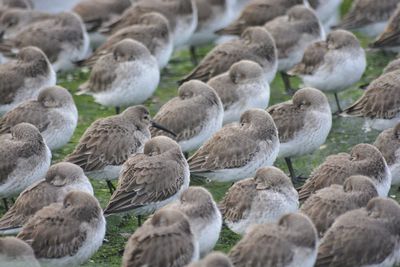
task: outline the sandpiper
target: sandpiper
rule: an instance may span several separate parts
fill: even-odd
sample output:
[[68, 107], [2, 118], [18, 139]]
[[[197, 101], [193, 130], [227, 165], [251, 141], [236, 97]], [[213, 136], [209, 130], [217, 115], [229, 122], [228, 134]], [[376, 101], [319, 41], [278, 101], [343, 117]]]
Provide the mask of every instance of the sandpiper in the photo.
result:
[[289, 76], [285, 73], [302, 60], [303, 55], [308, 45], [325, 37], [325, 33], [320, 24], [319, 20], [313, 10], [303, 5], [295, 5], [287, 11], [285, 16], [280, 16], [266, 23], [264, 26], [272, 36], [275, 42], [278, 52], [278, 71], [280, 71], [285, 87], [285, 89], [288, 94], [292, 93], [293, 89], [291, 86]]
[[151, 13], [146, 13], [140, 16], [136, 23], [129, 26], [118, 31], [109, 37], [89, 58], [84, 60], [80, 65], [93, 66], [100, 57], [107, 54], [112, 53], [112, 50], [116, 43], [125, 39], [133, 39], [141, 43], [148, 48], [152, 55], [156, 58], [160, 68], [166, 67], [173, 51], [173, 43], [169, 27], [169, 22], [164, 16], [156, 12], [149, 12]]
[[193, 79], [198, 79], [205, 82], [214, 77], [229, 70], [230, 67], [235, 63], [241, 60], [250, 60], [258, 63], [263, 69], [265, 79], [270, 82], [274, 79], [277, 69], [278, 62], [277, 55], [277, 50], [272, 36], [262, 27], [250, 27], [242, 33], [240, 39], [227, 42], [217, 46], [207, 54], [207, 55], [192, 72], [178, 82], [181, 83]]
[[170, 138], [163, 136], [159, 136], [151, 139], [145, 144], [143, 153], [138, 153], [130, 157], [124, 164], [121, 171], [117, 188], [103, 212], [107, 215], [119, 213], [130, 212], [137, 216], [140, 225], [140, 216], [150, 214], [164, 206], [179, 198], [180, 194], [188, 188], [190, 179], [189, 167], [179, 145]]
[[251, 261], [252, 266], [275, 266], [286, 267], [293, 266], [310, 267], [314, 266], [317, 254], [317, 243], [318, 239], [316, 230], [312, 222], [305, 216], [299, 213], [289, 213], [281, 218], [278, 223], [272, 224], [263, 224], [252, 227], [249, 231], [229, 252], [229, 256], [232, 262], [235, 267], [247, 267]]
[[3, 267], [40, 267], [39, 263], [36, 259], [33, 251], [31, 247], [23, 241], [17, 238], [13, 237], [0, 237], [0, 261]]
[[396, 185], [400, 184], [400, 122], [394, 128], [390, 128], [386, 130], [379, 134], [375, 141], [373, 145], [377, 147], [384, 157], [390, 169], [392, 176], [392, 184]]
[[[182, 84], [178, 90], [178, 96], [173, 98], [163, 105], [154, 117], [154, 121], [164, 126], [176, 134], [175, 138], [171, 135], [167, 135], [168, 136], [175, 139], [181, 147], [182, 151], [186, 153], [199, 148], [207, 140], [222, 127], [223, 114], [224, 114], [222, 103], [217, 94], [212, 88], [200, 81], [192, 80]], [[167, 134], [165, 132], [157, 129], [151, 129], [151, 137]]]
[[152, 12], [159, 12], [167, 18], [169, 22], [174, 44], [174, 48], [180, 47], [187, 43], [197, 27], [197, 10], [195, 0], [171, 0], [167, 1], [159, 0], [148, 0], [135, 3], [122, 14], [120, 18], [103, 27], [100, 31], [107, 34], [114, 33], [123, 28], [135, 23], [142, 14]]
[[126, 9], [130, 7], [132, 3], [131, 0], [82, 0], [74, 6], [73, 11], [79, 15], [84, 23], [91, 40], [91, 44], [98, 45], [105, 41], [106, 37], [101, 35], [96, 31], [106, 24], [114, 20], [123, 13]]
[[265, 109], [268, 105], [270, 96], [270, 87], [268, 82], [264, 76], [263, 70], [260, 65], [255, 62], [247, 60], [241, 60], [230, 67], [228, 71], [217, 76], [209, 80], [207, 84], [213, 88], [216, 91], [222, 102], [224, 110], [224, 114], [223, 123], [225, 124], [241, 120], [240, 119], [240, 115], [248, 109], [255, 108]]
[[270, 107], [266, 110], [272, 117], [277, 127], [280, 141], [279, 157], [284, 158], [286, 162], [293, 182], [296, 183], [298, 179], [292, 166], [291, 157], [296, 157], [311, 153], [319, 148], [326, 140], [332, 125], [332, 118], [331, 111], [328, 100], [324, 94], [318, 90], [313, 88], [304, 88], [297, 91], [291, 100]]
[[13, 37], [3, 41], [0, 45], [0, 52], [6, 57], [12, 56], [26, 46], [36, 46], [44, 52], [52, 64], [55, 71], [72, 69], [74, 62], [81, 60], [88, 55], [89, 47], [89, 39], [86, 30], [80, 17], [73, 13], [65, 12], [57, 14], [53, 19], [42, 20], [31, 24], [25, 28]]
[[336, 30], [328, 34], [326, 41], [316, 42], [308, 46], [304, 53], [302, 61], [289, 71], [288, 74], [293, 75], [298, 75], [303, 81], [304, 85], [316, 88], [325, 92], [329, 92], [334, 94], [338, 110], [338, 113], [342, 111], [337, 93], [347, 88], [359, 81], [366, 68], [366, 55], [356, 36], [350, 32], [343, 30]]
[[219, 206], [224, 219], [225, 224], [235, 233], [243, 235], [250, 226], [255, 224], [272, 223], [276, 223], [280, 218], [284, 214], [297, 211], [299, 206], [298, 194], [290, 180], [282, 171], [274, 167], [265, 167], [257, 170], [255, 177], [246, 179], [235, 183], [226, 193], [224, 199], [220, 202]]
[[35, 126], [39, 130], [50, 149], [53, 150], [60, 148], [68, 143], [73, 134], [78, 122], [78, 112], [71, 94], [64, 88], [57, 86], [43, 88], [36, 100], [29, 100], [22, 103], [13, 109], [7, 112], [0, 120], [0, 134], [8, 133], [12, 127], [19, 123], [24, 122], [30, 123]]
[[205, 258], [200, 261], [188, 265], [188, 267], [233, 267], [233, 266], [229, 258], [224, 254], [220, 252], [211, 252], [213, 253], [208, 254]]
[[[5, 134], [0, 136], [0, 162], [2, 162], [0, 169], [0, 179], [1, 183], [0, 188], [0, 198], [4, 199], [18, 195], [25, 189], [44, 177], [50, 165], [51, 157], [51, 153], [39, 131], [36, 127], [28, 123], [21, 123], [11, 128], [11, 134]], [[8, 208], [5, 200], [6, 209]]]
[[370, 46], [370, 47], [375, 48], [379, 48], [384, 50], [396, 52], [400, 52], [400, 5], [392, 15], [385, 29]]
[[27, 47], [20, 50], [17, 56], [17, 60], [13, 60], [0, 65], [0, 116], [15, 107], [23, 101], [36, 98], [39, 94], [41, 88], [49, 86], [54, 86], [56, 82], [56, 75], [52, 67], [45, 54], [40, 49], [33, 47]]
[[314, 170], [303, 186], [299, 187], [299, 196], [300, 200], [305, 200], [313, 193], [320, 189], [327, 187], [333, 184], [343, 184], [347, 178], [353, 175], [363, 175], [369, 177], [375, 185], [379, 196], [385, 197], [388, 194], [392, 180], [390, 171], [383, 156], [378, 149], [371, 145], [367, 144], [358, 144], [351, 149], [350, 154], [345, 153], [341, 153], [327, 157], [325, 161], [318, 167]]
[[156, 59], [152, 56], [147, 48], [142, 44], [132, 39], [125, 39], [115, 44], [113, 48], [112, 53], [102, 56], [94, 65], [88, 81], [81, 85], [79, 88], [81, 94], [89, 94], [93, 96], [96, 102], [106, 106], [114, 106], [118, 114], [121, 106], [128, 106], [142, 103], [152, 95], [158, 86], [160, 78], [160, 71]]
[[188, 218], [181, 211], [170, 209], [163, 209], [158, 211], [150, 218], [146, 221], [144, 225], [137, 229], [127, 242], [124, 253], [121, 267], [142, 266], [160, 267], [169, 266], [183, 267], [199, 259], [198, 244], [192, 232]]
[[388, 63], [384, 69], [382, 74], [385, 74], [393, 71], [398, 70], [400, 69], [400, 58], [397, 58], [393, 60]]
[[31, 245], [39, 262], [46, 266], [77, 266], [82, 264], [88, 260], [101, 246], [105, 235], [106, 223], [98, 200], [90, 194], [84, 192], [72, 191], [66, 195], [62, 203], [54, 203], [38, 211], [23, 227], [17, 237]]
[[361, 117], [365, 119], [365, 123], [364, 127], [365, 131], [369, 131], [372, 128], [378, 130], [384, 130], [395, 126], [400, 120], [400, 102], [397, 101], [397, 96], [400, 95], [400, 70], [396, 70], [382, 75], [370, 83], [362, 96], [354, 103], [349, 107], [345, 109], [341, 116], [346, 117]]
[[316, 13], [326, 32], [330, 32], [332, 26], [337, 24], [339, 22], [340, 18], [340, 7], [342, 3], [342, 0], [308, 0], [309, 5], [314, 9]]
[[266, 111], [259, 109], [250, 109], [242, 114], [239, 122], [226, 125], [216, 133], [191, 157], [188, 160], [190, 171], [193, 175], [198, 176], [217, 181], [235, 181], [254, 176], [259, 167], [270, 166], [274, 163], [279, 151], [279, 145], [278, 132], [275, 124], [272, 118]]
[[381, 33], [384, 29], [391, 15], [396, 9], [399, 2], [398, 0], [389, 0], [381, 1], [377, 4], [376, 0], [354, 0], [352, 4], [350, 11], [346, 14], [338, 25], [334, 26], [336, 28], [340, 28], [348, 30], [354, 30], [359, 32], [370, 37], [374, 37]]
[[315, 267], [335, 266], [348, 267], [359, 266], [363, 267], [372, 266], [395, 266], [398, 260], [399, 249], [398, 245], [400, 241], [398, 236], [400, 221], [400, 207], [398, 203], [389, 198], [375, 198], [370, 200], [366, 208], [357, 209], [346, 213], [339, 217], [325, 235], [320, 244], [318, 250], [318, 255]]
[[289, 8], [307, 2], [304, 0], [257, 0], [253, 1], [250, 1], [245, 7], [238, 18], [232, 22], [226, 27], [215, 32], [221, 35], [241, 35], [248, 27], [257, 26], [262, 26], [267, 22], [279, 16], [284, 15]]
[[178, 201], [174, 202], [165, 208], [177, 209], [184, 213], [188, 218], [193, 233], [199, 244], [199, 251], [201, 258], [211, 251], [212, 251], [219, 238], [222, 225], [222, 216], [211, 194], [205, 189], [201, 187], [189, 187], [187, 190], [183, 191]]
[[20, 194], [16, 200], [14, 205], [0, 218], [0, 234], [14, 234], [19, 232], [24, 224], [28, 222], [29, 219], [33, 217], [35, 213], [44, 207], [57, 202], [62, 203], [67, 194], [72, 191], [82, 191], [93, 195], [93, 189], [91, 183], [85, 175], [83, 171], [79, 166], [66, 162], [62, 162], [51, 166], [43, 179], [29, 187]]
[[111, 192], [114, 188], [110, 180], [118, 178], [123, 163], [127, 160], [130, 155], [143, 152], [144, 145], [150, 138], [150, 126], [163, 128], [163, 127], [151, 121], [148, 109], [143, 106], [135, 106], [126, 109], [123, 113], [105, 118], [99, 119], [92, 123], [85, 132], [73, 152], [63, 160], [73, 163], [81, 167], [90, 178], [101, 180], [106, 180]]
[[319, 235], [323, 236], [328, 229], [333, 223], [335, 219], [346, 212], [366, 206], [369, 200], [378, 196], [378, 194], [374, 184], [367, 176], [351, 176], [345, 180], [343, 186], [341, 185], [333, 184], [328, 187], [319, 190], [308, 198], [303, 204], [300, 209], [300, 211], [308, 216], [312, 220], [316, 227]]

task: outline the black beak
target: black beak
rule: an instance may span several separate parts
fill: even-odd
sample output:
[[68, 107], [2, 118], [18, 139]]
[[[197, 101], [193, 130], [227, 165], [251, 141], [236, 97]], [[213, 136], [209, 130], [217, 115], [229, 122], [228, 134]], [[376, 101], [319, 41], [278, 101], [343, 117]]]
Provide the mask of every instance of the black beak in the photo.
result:
[[174, 136], [175, 138], [177, 135], [175, 133], [169, 130], [163, 126], [153, 121], [151, 121], [151, 126], [157, 128], [166, 132]]

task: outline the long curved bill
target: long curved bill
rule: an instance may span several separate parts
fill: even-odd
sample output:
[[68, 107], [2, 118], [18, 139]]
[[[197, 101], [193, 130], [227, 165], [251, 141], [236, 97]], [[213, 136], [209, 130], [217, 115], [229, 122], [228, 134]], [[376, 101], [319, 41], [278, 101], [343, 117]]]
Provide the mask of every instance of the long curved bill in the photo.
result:
[[174, 136], [174, 137], [178, 136], [176, 134], [163, 126], [153, 121], [151, 121], [151, 126], [157, 128], [166, 132]]

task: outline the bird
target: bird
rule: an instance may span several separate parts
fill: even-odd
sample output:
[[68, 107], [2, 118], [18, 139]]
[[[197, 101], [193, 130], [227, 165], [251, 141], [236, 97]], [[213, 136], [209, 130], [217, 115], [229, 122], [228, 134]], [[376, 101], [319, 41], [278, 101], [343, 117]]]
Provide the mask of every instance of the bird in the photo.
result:
[[277, 223], [270, 223], [253, 226], [249, 231], [230, 251], [228, 255], [235, 267], [243, 267], [248, 266], [251, 262], [251, 266], [280, 267], [293, 266], [310, 267], [314, 266], [317, 254], [317, 243], [318, 239], [316, 230], [313, 224], [309, 218], [299, 213], [290, 213], [281, 217]]
[[318, 233], [321, 238], [339, 216], [351, 210], [354, 210], [366, 206], [369, 200], [379, 195], [374, 184], [367, 176], [355, 175], [346, 179], [343, 185], [333, 184], [317, 191], [308, 198], [303, 204], [300, 209], [301, 212], [309, 217], [313, 221]]
[[230, 67], [235, 63], [241, 60], [249, 60], [257, 62], [263, 69], [265, 78], [270, 82], [274, 79], [277, 69], [278, 64], [277, 51], [273, 38], [263, 27], [250, 27], [244, 31], [238, 40], [234, 40], [218, 45], [210, 51], [196, 67], [186, 76], [177, 83], [181, 84], [192, 79], [197, 79], [206, 82], [216, 76], [229, 70]]
[[201, 187], [192, 186], [182, 192], [178, 200], [166, 206], [166, 208], [178, 210], [182, 212], [187, 216], [193, 233], [199, 244], [199, 249], [200, 257], [203, 257], [213, 250], [219, 238], [222, 226], [222, 216], [211, 194], [207, 190]]
[[[393, 71], [398, 70], [400, 69], [400, 58], [397, 58], [393, 60], [388, 63], [384, 69], [382, 73], [383, 74], [385, 74]], [[369, 85], [368, 83], [367, 86]]]
[[178, 96], [171, 99], [163, 105], [154, 117], [153, 120], [167, 128], [171, 131], [176, 134], [175, 138], [170, 134], [168, 134], [161, 130], [152, 128], [151, 131], [151, 137], [166, 135], [176, 140], [184, 153], [197, 149], [217, 131], [222, 127], [222, 122], [224, 114], [222, 103], [217, 94], [211, 87], [200, 81], [192, 80], [181, 85], [178, 90]]
[[23, 241], [17, 238], [13, 237], [0, 237], [0, 261], [3, 267], [40, 267], [39, 263], [36, 259], [33, 251], [31, 247]]
[[15, 107], [24, 101], [36, 98], [43, 87], [55, 86], [56, 82], [56, 75], [52, 67], [45, 54], [40, 49], [28, 46], [20, 50], [17, 56], [16, 60], [12, 60], [4, 64], [0, 64], [0, 115], [2, 115]]
[[249, 27], [258, 26], [262, 26], [267, 22], [277, 17], [285, 14], [288, 9], [296, 5], [303, 4], [306, 2], [303, 0], [255, 0], [249, 2], [244, 8], [238, 17], [226, 27], [216, 31], [217, 34], [222, 35], [240, 35]]
[[49, 168], [52, 155], [50, 150], [46, 144], [38, 129], [34, 126], [28, 123], [19, 123], [11, 128], [11, 134], [0, 135], [0, 182], [0, 198], [3, 198], [6, 209], [9, 209], [5, 199], [19, 194], [28, 187], [42, 178], [46, 173]]
[[89, 178], [100, 180], [108, 180], [107, 184], [111, 192], [115, 189], [110, 180], [118, 178], [123, 163], [127, 160], [130, 155], [137, 153], [142, 153], [145, 143], [151, 138], [149, 127], [151, 126], [166, 129], [151, 120], [148, 109], [144, 106], [139, 105], [128, 108], [121, 114], [99, 119], [94, 122], [86, 129], [74, 151], [65, 157], [64, 161], [76, 164], [81, 167]]
[[106, 37], [97, 32], [98, 30], [105, 25], [118, 18], [125, 10], [131, 6], [132, 2], [129, 0], [81, 0], [74, 6], [72, 10], [81, 17], [86, 29], [89, 34], [90, 39], [92, 44], [99, 45], [105, 41]]
[[378, 5], [377, 5], [375, 0], [357, 0], [353, 1], [350, 9], [345, 15], [339, 23], [332, 27], [348, 30], [357, 31], [369, 37], [374, 37], [381, 33], [384, 29], [391, 15], [395, 10], [398, 4], [398, 0], [386, 0], [380, 1]]
[[382, 49], [387, 51], [400, 52], [400, 25], [399, 27], [400, 21], [400, 6], [398, 6], [396, 10], [392, 15], [390, 18], [388, 23], [383, 32], [381, 32], [374, 42], [370, 44], [370, 48], [375, 48]]
[[81, 191], [93, 195], [93, 189], [89, 180], [85, 175], [83, 171], [79, 166], [65, 162], [60, 162], [51, 166], [44, 177], [36, 183], [24, 190], [18, 197], [13, 205], [0, 219], [0, 233], [5, 234], [13, 234], [18, 233], [21, 229], [35, 214], [39, 210], [53, 203], [62, 203], [62, 202], [67, 194], [72, 191]]
[[317, 259], [315, 265], [316, 267], [329, 266], [351, 267], [356, 266], [394, 266], [397, 260], [399, 239], [398, 235], [400, 220], [400, 207], [398, 203], [389, 198], [376, 197], [369, 201], [366, 207], [348, 212], [340, 216], [329, 229], [321, 241], [319, 246]]
[[315, 12], [318, 17], [324, 28], [325, 32], [329, 32], [331, 31], [331, 27], [335, 25], [339, 22], [340, 18], [340, 7], [342, 3], [342, 0], [308, 0], [308, 2], [311, 8], [315, 10]]
[[36, 100], [28, 100], [23, 102], [5, 114], [0, 119], [0, 134], [9, 133], [11, 128], [17, 124], [23, 122], [31, 123], [33, 125], [39, 130], [50, 149], [53, 150], [59, 149], [69, 142], [76, 128], [78, 120], [78, 112], [72, 96], [65, 88], [57, 86], [52, 86], [41, 90]]
[[306, 181], [304, 185], [299, 188], [299, 199], [302, 201], [308, 198], [313, 193], [320, 189], [327, 187], [333, 184], [344, 184], [345, 179], [353, 175], [363, 175], [369, 177], [375, 185], [379, 196], [387, 196], [390, 188], [392, 178], [390, 171], [384, 158], [380, 151], [374, 146], [367, 144], [359, 144], [351, 148], [350, 154], [346, 153], [341, 153], [334, 155], [328, 156], [323, 163], [314, 170]]
[[150, 214], [179, 198], [183, 191], [187, 189], [189, 185], [190, 179], [189, 167], [178, 144], [173, 140], [164, 136], [159, 136], [153, 138], [146, 142], [143, 153], [138, 153], [130, 157], [124, 164], [121, 171], [117, 188], [111, 197], [103, 213], [108, 216], [112, 214], [123, 213], [129, 212], [138, 217], [138, 224], [141, 225], [141, 215], [145, 215]]
[[133, 39], [143, 44], [157, 60], [160, 69], [164, 68], [168, 63], [173, 51], [173, 43], [168, 20], [161, 14], [157, 12], [152, 12], [148, 13], [145, 13], [133, 24], [120, 30], [108, 37], [106, 41], [102, 45], [97, 48], [91, 56], [79, 63], [82, 65], [92, 67], [101, 56], [111, 53], [116, 43], [125, 39]]
[[297, 212], [299, 207], [298, 194], [290, 180], [282, 171], [275, 167], [264, 167], [257, 170], [254, 178], [248, 178], [233, 184], [229, 189], [222, 200], [219, 205], [225, 223], [229, 229], [238, 234], [243, 235], [253, 224], [276, 223], [280, 219], [282, 215], [292, 212]]
[[210, 79], [207, 84], [213, 88], [217, 93], [222, 102], [224, 111], [223, 124], [239, 121], [242, 113], [251, 108], [257, 108], [264, 109], [268, 106], [270, 97], [270, 87], [268, 82], [264, 76], [263, 70], [259, 64], [253, 61], [246, 60], [242, 60], [235, 63], [229, 68], [229, 70]]
[[339, 101], [338, 92], [346, 89], [355, 83], [358, 82], [366, 69], [366, 57], [365, 52], [361, 46], [359, 41], [355, 35], [350, 32], [343, 30], [336, 30], [329, 33], [326, 40], [312, 43], [305, 50], [302, 60], [290, 70], [288, 72], [289, 75], [296, 75], [301, 78], [305, 86], [313, 87], [325, 92], [333, 93], [335, 97], [338, 113], [342, 112], [341, 106]]
[[33, 2], [30, 0], [3, 0], [0, 2], [0, 6], [3, 7], [5, 7], [9, 9], [13, 8], [28, 9], [32, 9], [33, 7]]
[[213, 253], [209, 253], [206, 257], [201, 260], [200, 261], [189, 264], [188, 267], [233, 267], [233, 266], [229, 258], [224, 254], [220, 252], [211, 252]]
[[344, 117], [360, 117], [365, 119], [364, 129], [367, 133], [371, 128], [381, 131], [395, 126], [400, 120], [400, 102], [396, 96], [400, 93], [400, 70], [396, 70], [382, 75], [370, 83], [361, 97], [343, 111], [340, 115]]
[[392, 128], [387, 129], [380, 133], [373, 144], [381, 152], [387, 163], [392, 175], [392, 185], [396, 185], [400, 184], [400, 122]]
[[88, 260], [102, 245], [105, 234], [106, 226], [106, 222], [99, 203], [97, 199], [89, 193], [77, 191], [72, 191], [67, 194], [62, 203], [54, 203], [39, 210], [23, 227], [17, 237], [32, 246], [36, 257], [42, 265], [51, 266], [77, 266], [82, 264]]
[[319, 41], [325, 38], [325, 34], [314, 11], [303, 5], [296, 5], [287, 10], [286, 15], [277, 17], [263, 25], [272, 36], [275, 42], [278, 52], [278, 70], [280, 73], [285, 86], [286, 93], [291, 94], [293, 90], [289, 77], [286, 72], [288, 71], [301, 61], [306, 47], [316, 41]]
[[183, 267], [199, 259], [198, 245], [192, 232], [188, 218], [180, 211], [172, 209], [162, 209], [158, 211], [145, 222], [144, 225], [138, 228], [129, 239], [125, 247], [122, 262], [122, 267], [139, 266], [146, 266], [159, 267], [170, 266]]
[[103, 27], [100, 32], [107, 34], [112, 34], [122, 29], [135, 23], [144, 13], [155, 12], [161, 13], [163, 15], [168, 19], [172, 35], [173, 43], [175, 49], [181, 47], [187, 43], [196, 29], [198, 20], [197, 17], [197, 10], [195, 0], [171, 0], [167, 1], [159, 0], [148, 0], [146, 1], [140, 1], [134, 4], [129, 8], [125, 10], [119, 18], [111, 22]]
[[325, 95], [320, 91], [316, 89], [307, 87], [301, 89], [296, 92], [291, 100], [271, 106], [266, 110], [272, 117], [277, 127], [279, 136], [280, 146], [278, 157], [284, 158], [286, 162], [293, 182], [296, 183], [302, 178], [297, 177], [292, 165], [291, 158], [300, 156], [311, 153], [316, 150], [325, 143], [332, 126], [332, 117], [329, 103]]
[[129, 106], [143, 103], [146, 100], [155, 92], [160, 80], [160, 73], [157, 61], [150, 53], [146, 47], [141, 43], [131, 39], [125, 39], [115, 44], [113, 48], [112, 53], [102, 56], [95, 64], [90, 74], [89, 80], [79, 87], [80, 94], [87, 94], [92, 95], [97, 103], [106, 106], [112, 106], [116, 108], [116, 113], [118, 114], [121, 106]]
[[239, 180], [253, 176], [260, 167], [266, 166], [270, 166], [274, 163], [279, 151], [279, 145], [278, 132], [275, 124], [272, 118], [266, 111], [259, 109], [250, 109], [241, 115], [240, 122], [233, 123], [226, 125], [218, 131], [188, 159], [191, 175], [222, 182]]
[[0, 45], [0, 52], [5, 57], [11, 57], [23, 48], [27, 46], [35, 46], [41, 49], [46, 55], [52, 64], [55, 71], [63, 71], [68, 70], [74, 67], [75, 62], [81, 60], [86, 57], [89, 51], [89, 38], [83, 23], [79, 16], [70, 12], [65, 12], [57, 14], [53, 19], [42, 20], [31, 24], [14, 36], [3, 41]]

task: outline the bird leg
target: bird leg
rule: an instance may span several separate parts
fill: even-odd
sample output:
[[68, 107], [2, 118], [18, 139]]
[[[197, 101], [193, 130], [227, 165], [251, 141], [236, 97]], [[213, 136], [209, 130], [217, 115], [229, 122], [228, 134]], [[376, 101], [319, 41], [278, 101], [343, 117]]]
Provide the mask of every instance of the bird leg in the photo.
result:
[[289, 157], [286, 157], [284, 158], [288, 168], [290, 175], [291, 178], [294, 185], [300, 184], [306, 180], [306, 178], [300, 176], [296, 176], [295, 173], [291, 160]]
[[3, 198], [3, 202], [5, 210], [8, 211], [9, 209], [8, 202], [6, 198]]
[[111, 181], [107, 180], [106, 183], [107, 181], [107, 185], [109, 189], [111, 196], [113, 194], [116, 189], [114, 185], [113, 185]]
[[295, 91], [291, 86], [290, 77], [286, 72], [282, 71], [280, 72], [285, 88], [286, 94], [291, 95], [293, 95]]
[[120, 107], [118, 106], [116, 106], [115, 109], [116, 114], [120, 114]]
[[338, 96], [338, 95], [335, 91], [334, 95], [337, 107], [337, 112], [336, 110], [335, 115], [340, 115], [338, 114], [342, 113], [342, 108], [341, 110], [340, 102]]
[[142, 216], [140, 215], [138, 215], [137, 218], [138, 225], [139, 227], [142, 226]]
[[194, 66], [197, 66], [198, 62], [198, 57], [196, 51], [196, 47], [194, 46], [190, 46], [189, 48], [191, 61]]

